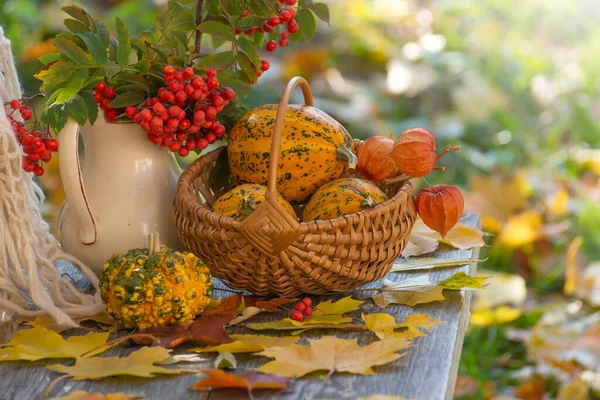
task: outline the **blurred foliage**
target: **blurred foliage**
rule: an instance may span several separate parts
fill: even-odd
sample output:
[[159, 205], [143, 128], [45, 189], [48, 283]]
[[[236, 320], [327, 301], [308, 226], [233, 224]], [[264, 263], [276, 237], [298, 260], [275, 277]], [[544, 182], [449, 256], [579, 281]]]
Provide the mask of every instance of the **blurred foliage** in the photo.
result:
[[[544, 0], [440, 0], [427, 2], [414, 0], [330, 0], [331, 27], [320, 21], [315, 41], [262, 56], [272, 64], [246, 100], [248, 106], [277, 102], [285, 80], [297, 74], [309, 78], [315, 97], [315, 104], [342, 122], [355, 137], [398, 134], [410, 126], [424, 126], [436, 134], [439, 149], [448, 143], [463, 145], [463, 150], [443, 159], [447, 172], [433, 172], [427, 179], [432, 184], [442, 182], [463, 186], [468, 210], [481, 212], [483, 228], [493, 233], [482, 257], [490, 257], [484, 267], [523, 276], [529, 288], [528, 302], [520, 319], [500, 326], [473, 327], [467, 336], [459, 371], [481, 382], [481, 390], [463, 398], [483, 399], [484, 382], [494, 381], [498, 394], [519, 383], [514, 372], [533, 364], [527, 347], [516, 343], [509, 333], [514, 328], [525, 330], [534, 327], [549, 301], [566, 302], [562, 292], [565, 277], [583, 287], [583, 275], [589, 292], [566, 292], [581, 299], [588, 313], [598, 309], [600, 304], [592, 300], [591, 291], [600, 291], [600, 277], [587, 272], [600, 260], [600, 29], [600, 10], [597, 0], [550, 1]], [[38, 84], [32, 77], [39, 65], [35, 58], [46, 49], [45, 40], [62, 30], [59, 6], [65, 2], [37, 0], [0, 0], [0, 22], [12, 40], [25, 92], [34, 94]], [[138, 32], [150, 26], [163, 5], [149, 0], [107, 1], [77, 2], [89, 8], [96, 17], [111, 21], [116, 13]], [[559, 383], [546, 376], [541, 391], [557, 394]], [[516, 390], [528, 391], [535, 382], [530, 380]], [[300, 93], [296, 93], [292, 101], [301, 102]]]

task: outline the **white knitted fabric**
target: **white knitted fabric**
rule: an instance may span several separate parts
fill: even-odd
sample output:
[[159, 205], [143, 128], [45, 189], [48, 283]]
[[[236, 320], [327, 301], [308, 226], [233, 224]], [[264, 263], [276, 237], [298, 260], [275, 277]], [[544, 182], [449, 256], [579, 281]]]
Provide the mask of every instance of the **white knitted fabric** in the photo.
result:
[[[48, 225], [42, 218], [40, 207], [45, 198], [42, 190], [33, 182], [32, 174], [25, 173], [22, 167], [22, 153], [5, 113], [0, 110], [0, 313], [4, 310], [23, 316], [31, 316], [49, 314], [62, 326], [78, 326], [71, 317], [93, 315], [104, 310], [99, 294], [97, 276], [86, 266], [71, 256], [64, 253], [51, 233]], [[22, 98], [12, 55], [10, 44], [0, 26], [0, 105], [9, 100]], [[55, 262], [60, 259], [65, 259], [77, 266], [91, 281], [96, 291], [96, 295], [82, 294], [69, 282], [63, 278], [55, 267]]]

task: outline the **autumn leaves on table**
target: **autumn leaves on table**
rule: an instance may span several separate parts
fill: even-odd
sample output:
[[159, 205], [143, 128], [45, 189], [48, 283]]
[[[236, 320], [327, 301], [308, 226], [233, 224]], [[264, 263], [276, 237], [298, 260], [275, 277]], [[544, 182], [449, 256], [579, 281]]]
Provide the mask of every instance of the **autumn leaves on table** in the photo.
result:
[[[226, 132], [246, 110], [236, 101], [240, 97], [245, 97], [260, 76], [270, 68], [270, 63], [258, 56], [261, 49], [271, 52], [278, 46], [285, 47], [302, 39], [310, 41], [316, 30], [316, 17], [328, 22], [329, 12], [325, 3], [267, 0], [259, 2], [194, 1], [200, 9], [169, 0], [167, 8], [157, 21], [156, 26], [133, 37], [124, 21], [117, 16], [114, 23], [116, 34], [113, 38], [104, 22], [96, 20], [86, 11], [73, 5], [61, 8], [69, 17], [63, 23], [70, 32], [58, 34], [53, 42], [56, 52], [43, 55], [40, 60], [44, 67], [34, 76], [42, 82], [41, 93], [47, 100], [39, 119], [29, 108], [29, 98], [17, 99], [4, 104], [7, 113], [17, 117], [11, 121], [16, 136], [24, 149], [23, 168], [39, 176], [44, 174], [43, 163], [48, 162], [57, 145], [50, 132], [60, 132], [70, 116], [82, 126], [87, 122], [94, 124], [100, 112], [108, 122], [135, 122], [146, 132], [150, 141], [184, 157], [193, 152], [199, 153], [212, 143], [224, 137]], [[203, 38], [211, 41], [216, 53], [206, 54], [201, 47]], [[21, 111], [18, 117], [14, 110]]]

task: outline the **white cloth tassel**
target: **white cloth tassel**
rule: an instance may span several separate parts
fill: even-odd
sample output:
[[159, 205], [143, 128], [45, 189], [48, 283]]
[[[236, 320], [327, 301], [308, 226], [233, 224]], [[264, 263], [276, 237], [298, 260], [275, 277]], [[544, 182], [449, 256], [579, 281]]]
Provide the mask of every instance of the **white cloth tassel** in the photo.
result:
[[[41, 213], [41, 204], [45, 198], [43, 192], [34, 182], [31, 175], [24, 172], [22, 168], [22, 153], [5, 113], [0, 110], [0, 313], [10, 312], [23, 316], [50, 315], [61, 325], [74, 327], [78, 325], [71, 318], [96, 314], [104, 310], [98, 291], [99, 279], [89, 268], [73, 257], [64, 253], [51, 233], [48, 225], [43, 219]], [[0, 26], [0, 98], [1, 104], [12, 99], [22, 98], [12, 55], [10, 44]], [[77, 291], [70, 282], [61, 277], [54, 264], [60, 259], [67, 260], [79, 268], [91, 281], [96, 291], [95, 295], [84, 294]]]

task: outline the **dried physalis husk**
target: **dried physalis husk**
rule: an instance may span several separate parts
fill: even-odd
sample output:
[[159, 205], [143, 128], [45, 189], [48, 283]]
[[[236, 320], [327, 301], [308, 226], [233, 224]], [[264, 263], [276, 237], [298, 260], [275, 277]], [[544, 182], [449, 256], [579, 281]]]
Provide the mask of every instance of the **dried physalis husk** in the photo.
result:
[[394, 161], [397, 168], [403, 173], [412, 177], [422, 177], [426, 175], [434, 169], [436, 164], [437, 158], [435, 153], [436, 149], [436, 144], [434, 135], [429, 131], [423, 128], [410, 128], [400, 135], [394, 144], [391, 156]]
[[391, 153], [395, 142], [392, 139], [381, 136], [376, 136], [368, 139], [360, 144], [356, 152], [358, 160], [357, 171], [370, 180], [378, 182], [384, 179], [395, 177], [400, 173], [391, 157]]
[[462, 195], [458, 188], [450, 185], [440, 184], [419, 191], [416, 200], [416, 204], [417, 210], [424, 223], [430, 228], [439, 233], [444, 237], [451, 228], [459, 222], [464, 210], [464, 200]]

